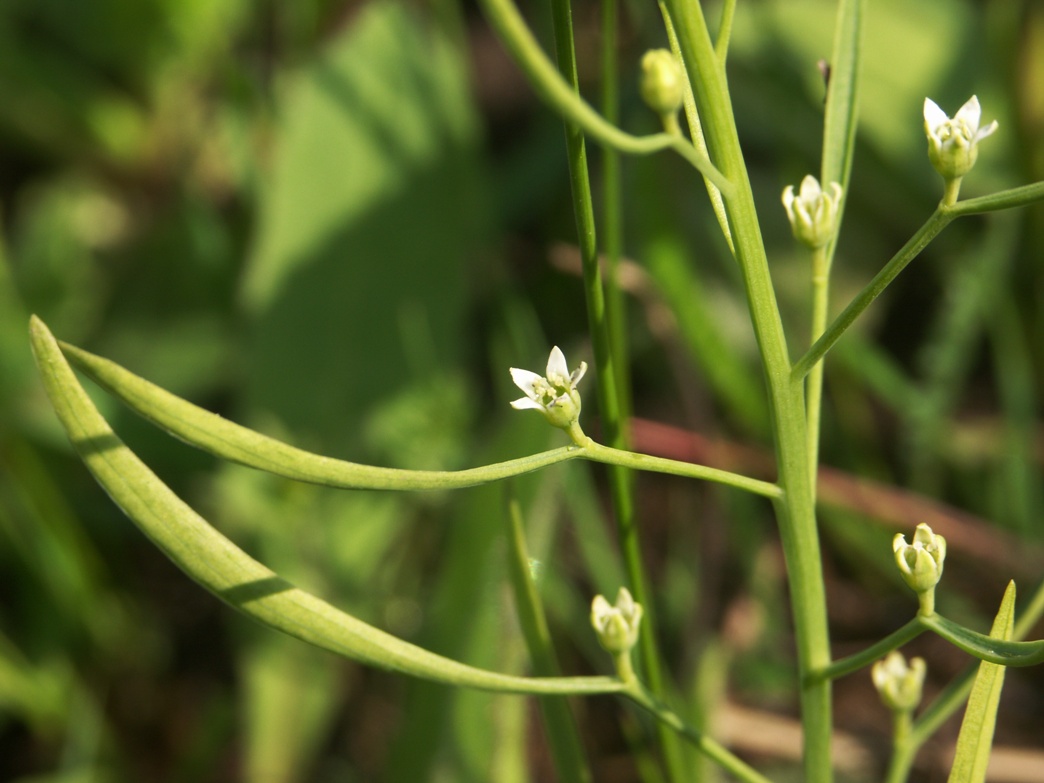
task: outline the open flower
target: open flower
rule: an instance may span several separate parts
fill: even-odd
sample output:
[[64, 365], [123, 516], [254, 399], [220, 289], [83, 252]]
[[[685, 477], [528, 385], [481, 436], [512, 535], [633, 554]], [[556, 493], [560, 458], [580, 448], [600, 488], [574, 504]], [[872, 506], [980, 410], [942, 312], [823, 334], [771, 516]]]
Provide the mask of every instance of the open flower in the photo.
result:
[[928, 155], [933, 166], [947, 181], [961, 178], [971, 169], [977, 159], [977, 143], [992, 134], [999, 126], [996, 120], [980, 129], [981, 109], [977, 96], [972, 96], [957, 112], [952, 119], [931, 99], [925, 98], [923, 112], [926, 132], [928, 139]]
[[563, 352], [556, 345], [550, 352], [544, 376], [525, 369], [510, 368], [510, 373], [515, 384], [527, 395], [510, 403], [514, 409], [535, 409], [540, 411], [552, 425], [569, 431], [577, 421], [581, 408], [581, 399], [576, 387], [588, 368], [585, 362], [581, 362], [578, 368], [570, 373]]
[[782, 195], [782, 201], [787, 213], [794, 237], [811, 249], [822, 247], [830, 242], [837, 230], [837, 222], [842, 192], [841, 186], [835, 182], [830, 182], [826, 190], [822, 189], [817, 179], [811, 175], [806, 175], [801, 182], [799, 194], [795, 196], [793, 186], [787, 186]]
[[593, 599], [591, 610], [591, 622], [600, 643], [606, 650], [616, 655], [629, 652], [638, 640], [640, 623], [643, 612], [641, 605], [635, 602], [627, 588], [621, 587], [618, 593], [616, 604], [612, 605], [600, 594]]
[[872, 668], [872, 679], [881, 699], [888, 708], [894, 711], [908, 712], [914, 710], [921, 701], [926, 671], [926, 665], [924, 659], [916, 657], [907, 662], [904, 656], [898, 650], [893, 650], [883, 659], [876, 662]]

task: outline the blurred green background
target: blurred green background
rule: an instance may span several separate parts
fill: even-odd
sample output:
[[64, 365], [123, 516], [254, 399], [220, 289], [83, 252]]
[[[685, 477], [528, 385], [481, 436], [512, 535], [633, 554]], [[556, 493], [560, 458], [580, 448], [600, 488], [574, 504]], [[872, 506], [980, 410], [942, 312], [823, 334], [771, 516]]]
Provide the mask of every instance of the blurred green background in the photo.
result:
[[[120, 515], [73, 456], [37, 382], [25, 332], [29, 313], [39, 314], [56, 333], [221, 414], [326, 454], [399, 467], [460, 468], [562, 444], [538, 418], [511, 412], [508, 366], [542, 367], [549, 345], [559, 343], [572, 363], [589, 359], [560, 122], [539, 105], [470, 3], [317, 0], [3, 0], [0, 20], [0, 779], [15, 781], [537, 781], [553, 776], [534, 705], [525, 699], [452, 691], [364, 669], [250, 625], [182, 576]], [[1044, 572], [1044, 441], [1040, 398], [1044, 369], [1044, 208], [957, 222], [897, 282], [838, 349], [827, 369], [822, 492], [829, 595], [838, 655], [856, 650], [905, 622], [914, 604], [890, 568], [890, 536], [927, 520], [952, 544], [939, 610], [984, 629], [1010, 576], [1028, 597]], [[161, 434], [97, 394], [118, 432], [184, 498], [265, 564], [372, 623], [444, 654], [507, 671], [527, 670], [506, 582], [503, 487], [418, 496], [320, 490], [219, 463]], [[860, 288], [929, 214], [942, 191], [926, 157], [920, 106], [928, 94], [951, 114], [974, 92], [1001, 130], [984, 143], [965, 196], [1044, 179], [1044, 6], [1032, 0], [876, 0], [868, 5], [861, 133], [833, 288], [840, 304]], [[734, 269], [694, 174], [669, 157], [624, 161], [625, 267], [638, 448], [765, 474], [767, 419], [754, 348]], [[669, 670], [691, 716], [783, 780], [795, 779], [793, 664], [778, 544], [768, 505], [737, 493], [660, 477], [641, 477], [639, 509]], [[741, 0], [730, 57], [732, 92], [794, 353], [806, 344], [807, 270], [787, 227], [778, 193], [818, 167], [823, 88], [816, 61], [830, 54], [834, 4], [817, 0]], [[517, 482], [563, 667], [573, 673], [608, 670], [586, 624], [590, 596], [614, 593], [622, 579], [599, 471], [572, 464]], [[596, 781], [648, 780], [649, 725], [608, 699], [575, 704]], [[836, 686], [838, 726], [853, 744], [840, 763], [848, 780], [876, 780], [887, 751], [888, 719], [864, 674]], [[1009, 672], [997, 743], [1031, 754], [1006, 780], [1041, 780], [1044, 690], [1040, 671]], [[622, 7], [622, 125], [637, 132], [655, 129], [636, 96], [636, 61], [647, 47], [665, 45], [653, 5], [629, 2]], [[585, 1], [574, 8], [585, 93], [597, 97], [598, 6]], [[934, 639], [918, 639], [934, 692], [968, 663]], [[953, 721], [924, 753], [917, 779], [939, 780], [956, 730]], [[594, 393], [585, 378], [586, 429], [598, 432]], [[547, 32], [546, 7], [526, 5], [536, 30]]]

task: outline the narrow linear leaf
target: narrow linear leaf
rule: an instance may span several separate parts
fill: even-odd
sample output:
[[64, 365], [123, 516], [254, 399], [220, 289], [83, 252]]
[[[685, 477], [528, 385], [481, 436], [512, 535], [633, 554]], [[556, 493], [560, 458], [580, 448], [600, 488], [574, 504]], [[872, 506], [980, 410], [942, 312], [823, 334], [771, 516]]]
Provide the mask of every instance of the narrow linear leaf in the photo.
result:
[[[949, 778], [949, 783], [981, 783], [985, 780], [992, 744], [998, 707], [1005, 674], [1005, 667], [994, 663], [982, 662], [973, 686], [959, 734], [954, 761]], [[1013, 632], [1014, 621], [1015, 585], [1012, 580], [1008, 586], [991, 630], [991, 638], [1010, 640]]]
[[936, 614], [930, 617], [921, 617], [917, 619], [927, 628], [964, 651], [981, 660], [1004, 666], [1019, 667], [1035, 665], [1044, 662], [1044, 640], [1025, 642], [1010, 641], [1008, 637], [1002, 638], [988, 636], [971, 630]]
[[31, 343], [49, 398], [76, 451], [112, 499], [145, 534], [189, 576], [225, 602], [266, 625], [321, 648], [376, 667], [449, 684], [503, 692], [552, 694], [620, 692], [623, 683], [607, 677], [565, 678], [530, 678], [507, 675], [472, 667], [419, 648], [352, 617], [311, 594], [301, 590], [247, 555], [200, 517], [175, 494], [117, 437], [76, 379], [50, 331], [35, 315], [30, 322]]
[[332, 458], [308, 452], [244, 427], [203, 409], [135, 375], [114, 362], [66, 343], [59, 346], [71, 362], [134, 411], [178, 439], [221, 458], [292, 479], [336, 488], [390, 490], [435, 490], [467, 487], [526, 473], [581, 456], [582, 450], [572, 445], [496, 464], [456, 471], [433, 471], [375, 467]]

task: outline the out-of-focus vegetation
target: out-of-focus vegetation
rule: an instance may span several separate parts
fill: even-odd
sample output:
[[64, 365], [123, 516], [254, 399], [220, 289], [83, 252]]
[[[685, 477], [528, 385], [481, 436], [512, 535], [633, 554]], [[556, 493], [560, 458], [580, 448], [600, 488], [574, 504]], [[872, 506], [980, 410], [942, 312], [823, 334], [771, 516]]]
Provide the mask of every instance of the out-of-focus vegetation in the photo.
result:
[[[72, 455], [36, 380], [25, 331], [31, 311], [56, 333], [224, 415], [330, 455], [401, 467], [462, 467], [537, 451], [562, 437], [510, 409], [508, 366], [537, 366], [556, 341], [572, 359], [586, 350], [560, 122], [539, 105], [472, 9], [451, 3], [203, 0], [4, 0], [0, 19], [0, 779], [24, 781], [507, 781], [548, 779], [545, 746], [531, 701], [447, 689], [372, 672], [251, 626], [188, 581], [124, 520]], [[909, 618], [911, 599], [890, 568], [890, 535], [928, 520], [952, 545], [939, 609], [984, 629], [1010, 576], [1028, 593], [1044, 575], [1044, 428], [1044, 212], [1040, 207], [955, 223], [900, 280], [828, 362], [822, 488], [829, 596], [838, 655], [877, 639]], [[155, 471], [214, 523], [275, 570], [397, 635], [478, 665], [522, 672], [527, 663], [505, 584], [503, 488], [489, 487], [436, 496], [330, 492], [215, 463], [97, 397], [105, 413]], [[880, 0], [869, 6], [860, 142], [835, 274], [837, 303], [859, 289], [925, 218], [941, 195], [920, 128], [925, 94], [951, 112], [974, 92], [999, 125], [963, 190], [969, 196], [1044, 178], [1044, 8], [1031, 0]], [[626, 246], [636, 413], [672, 429], [635, 422], [638, 449], [758, 470], [766, 462], [763, 393], [735, 271], [693, 173], [662, 157], [625, 163]], [[737, 493], [659, 477], [640, 479], [642, 525], [673, 680], [718, 735], [786, 771], [797, 746], [763, 711], [793, 715], [793, 672], [777, 541], [767, 506]], [[834, 4], [820, 0], [741, 0], [730, 58], [731, 84], [782, 302], [801, 349], [808, 279], [778, 203], [780, 190], [818, 166], [823, 88], [815, 62], [830, 51]], [[606, 670], [585, 619], [591, 594], [614, 594], [622, 580], [595, 470], [571, 463], [518, 482], [560, 653], [568, 671]], [[598, 781], [636, 779], [647, 727], [606, 700], [576, 704]], [[836, 686], [838, 725], [857, 745], [842, 762], [851, 780], [876, 779], [889, 730], [867, 676], [854, 675]], [[1018, 745], [1044, 765], [1044, 691], [1040, 671], [1011, 671], [1000, 715], [998, 756]], [[663, 45], [653, 6], [624, 8], [622, 124], [652, 130], [636, 94], [636, 63], [644, 48]], [[943, 643], [925, 637], [913, 645], [929, 662], [929, 690], [939, 688], [968, 662]], [[582, 71], [597, 96], [597, 6], [576, 5]], [[956, 724], [924, 753], [924, 780], [946, 768]], [[526, 7], [539, 31], [544, 8]], [[592, 394], [584, 418], [597, 431]]]

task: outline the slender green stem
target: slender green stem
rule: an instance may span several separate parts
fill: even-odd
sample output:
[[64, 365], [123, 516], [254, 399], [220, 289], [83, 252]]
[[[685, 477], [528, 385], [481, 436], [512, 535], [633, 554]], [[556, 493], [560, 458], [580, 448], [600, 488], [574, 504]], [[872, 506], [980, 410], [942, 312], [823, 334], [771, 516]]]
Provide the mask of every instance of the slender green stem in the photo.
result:
[[[815, 496], [817, 481], [824, 365], [822, 359], [810, 370], [806, 384], [806, 416], [808, 424], [808, 441], [809, 469], [813, 496]], [[829, 272], [830, 260], [827, 247], [818, 247], [812, 251], [812, 273], [811, 278], [812, 298], [812, 314], [810, 334], [810, 342], [814, 344], [825, 331], [829, 301]]]
[[1020, 207], [1044, 200], [1044, 181], [1002, 191], [988, 195], [958, 202], [944, 210], [948, 214], [954, 217]]
[[940, 204], [936, 210], [914, 235], [830, 325], [819, 340], [794, 365], [792, 372], [796, 379], [806, 376], [852, 324], [905, 268], [952, 220], [963, 216], [1024, 206], [1044, 199], [1044, 181], [986, 196], [968, 200], [951, 205]]
[[912, 726], [912, 711], [906, 710], [893, 712], [893, 736], [892, 743], [893, 747], [892, 756], [885, 779], [885, 783], [903, 783], [907, 778], [917, 747], [911, 742]]
[[[542, 604], [532, 574], [520, 504], [513, 496], [509, 501], [506, 517], [508, 528], [508, 568], [521, 627], [536, 675], [546, 677], [558, 676], [560, 672]], [[559, 779], [584, 783], [592, 779], [584, 754], [583, 744], [568, 702], [561, 699], [540, 698], [541, 710], [547, 730], [546, 735]]]
[[[609, 320], [599, 261], [594, 214], [583, 129], [566, 116], [565, 125], [569, 174], [583, 275], [583, 282], [590, 335], [594, 349], [599, 405], [607, 440], [613, 445], [624, 445], [624, 432], [620, 394]], [[647, 680], [654, 693], [663, 694], [664, 680], [656, 638], [656, 628], [652, 597], [644, 567], [638, 536], [633, 495], [633, 476], [623, 465], [615, 464], [609, 471], [610, 491], [617, 522], [618, 535], [634, 599], [645, 607], [646, 613], [639, 641]], [[579, 95], [569, 0], [551, 0], [556, 57], [563, 79], [573, 93]], [[677, 736], [661, 727], [659, 737], [669, 775], [672, 780], [683, 780], [684, 774], [682, 750]]]
[[748, 783], [771, 783], [770, 780], [740, 759], [723, 746], [683, 720], [675, 713], [666, 707], [643, 688], [639, 682], [634, 681], [624, 695], [652, 714], [664, 725], [684, 738], [698, 750], [739, 780]]
[[721, 15], [717, 38], [715, 42], [715, 52], [720, 62], [724, 65], [727, 58], [728, 47], [730, 42], [737, 2], [734, 0], [724, 0], [722, 7]]
[[794, 379], [802, 379], [818, 363], [852, 324], [906, 267], [956, 216], [938, 208], [932, 215], [861, 292], [855, 297], [845, 309], [830, 325], [810, 349], [795, 363], [791, 372]]
[[826, 680], [810, 681], [805, 675], [830, 663], [830, 652], [825, 595], [807, 452], [807, 433], [802, 376], [792, 377], [786, 342], [774, 294], [752, 194], [738, 138], [723, 67], [710, 40], [700, 4], [680, 0], [666, 0], [697, 99], [708, 142], [724, 175], [735, 184], [735, 193], [726, 196], [726, 206], [765, 372], [775, 427], [775, 444], [781, 494], [775, 505], [785, 556], [796, 632], [804, 740], [805, 779], [813, 783], [825, 783], [832, 778], [830, 751], [831, 727], [830, 683]]
[[866, 649], [845, 658], [835, 661], [823, 668], [809, 673], [809, 677], [814, 680], [827, 679], [836, 679], [859, 670], [873, 663], [886, 655], [892, 650], [897, 649], [923, 633], [927, 630], [919, 620], [915, 618], [891, 634]]
[[783, 492], [778, 485], [710, 467], [616, 449], [590, 441], [584, 448], [584, 457], [593, 461], [639, 470], [649, 471], [704, 480], [708, 480], [734, 487], [775, 500], [783, 498]]
[[958, 200], [962, 179], [961, 177], [945, 180], [944, 194], [940, 204], [944, 207], [952, 207]]
[[[861, 82], [862, 22], [864, 0], [841, 0], [838, 9], [825, 109], [820, 181], [824, 189], [832, 182], [837, 182], [842, 188], [841, 202], [838, 207], [837, 225], [840, 230], [847, 201], [857, 129], [859, 87]], [[826, 262], [829, 270], [837, 244], [838, 230], [828, 248]]]
[[644, 155], [668, 149], [676, 151], [725, 193], [731, 192], [731, 185], [705, 155], [700, 155], [688, 144], [666, 134], [638, 137], [625, 132], [609, 122], [583, 100], [562, 76], [544, 53], [511, 0], [480, 0], [491, 25], [534, 87], [545, 101], [600, 143], [626, 153]]
[[919, 746], [912, 742], [908, 734], [903, 743], [893, 743], [893, 753], [884, 781], [888, 783], [906, 783]]
[[[619, 283], [619, 264], [623, 249], [623, 213], [621, 163], [620, 154], [612, 147], [602, 146], [602, 173], [603, 227], [602, 254], [606, 261], [606, 313], [616, 374], [616, 382], [622, 418], [627, 419], [631, 410], [626, 310], [623, 290]], [[618, 0], [601, 0], [601, 24], [602, 82], [601, 99], [603, 116], [612, 124], [617, 124], [619, 116], [619, 81], [617, 55], [618, 45]], [[626, 439], [626, 428], [620, 431]]]
[[[691, 143], [700, 154], [705, 156], [709, 154], [698, 112], [691, 82], [686, 71], [685, 87], [683, 95], [683, 107], [690, 133]], [[710, 179], [705, 177], [704, 181], [711, 203], [713, 211], [731, 252], [735, 255], [735, 251], [722, 194]], [[671, 51], [684, 64], [684, 58], [669, 11], [663, 0], [659, 0], [659, 5]]]

